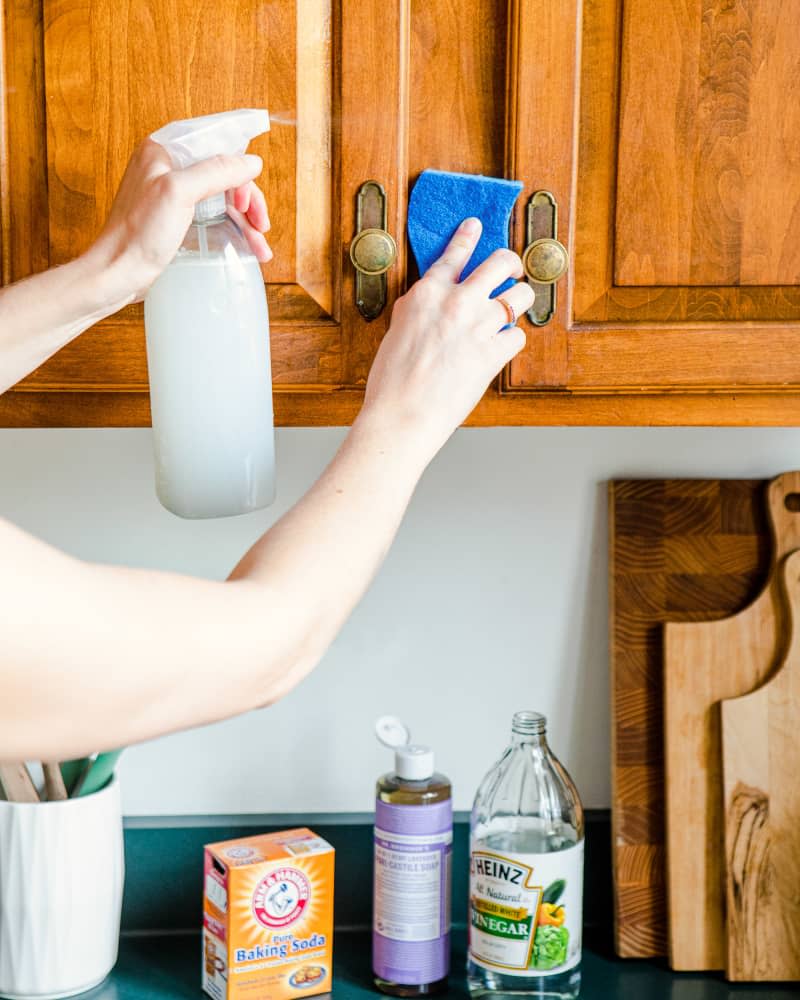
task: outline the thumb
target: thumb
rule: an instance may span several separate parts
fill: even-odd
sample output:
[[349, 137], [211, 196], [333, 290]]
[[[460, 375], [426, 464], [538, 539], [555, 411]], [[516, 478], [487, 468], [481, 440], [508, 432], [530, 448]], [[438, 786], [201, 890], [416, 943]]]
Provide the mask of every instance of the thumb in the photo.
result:
[[219, 154], [175, 172], [183, 189], [193, 203], [248, 183], [260, 174], [263, 167], [262, 157], [253, 154], [233, 155]]

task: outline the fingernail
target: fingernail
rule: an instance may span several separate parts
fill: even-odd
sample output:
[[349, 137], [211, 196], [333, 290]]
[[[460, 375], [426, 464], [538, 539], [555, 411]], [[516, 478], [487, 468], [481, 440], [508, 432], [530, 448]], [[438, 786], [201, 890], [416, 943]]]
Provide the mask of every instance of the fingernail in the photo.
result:
[[462, 232], [468, 235], [473, 235], [480, 231], [481, 223], [479, 219], [474, 217], [470, 217], [463, 221], [461, 226]]

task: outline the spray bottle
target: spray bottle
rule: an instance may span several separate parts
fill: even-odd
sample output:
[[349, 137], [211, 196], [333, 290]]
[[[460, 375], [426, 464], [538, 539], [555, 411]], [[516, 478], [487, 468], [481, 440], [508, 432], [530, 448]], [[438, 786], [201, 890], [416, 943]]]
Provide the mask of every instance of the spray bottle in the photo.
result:
[[[192, 223], [175, 258], [150, 289], [145, 300], [145, 322], [155, 458], [156, 490], [159, 500], [169, 510], [183, 518], [207, 518], [240, 514], [269, 505], [275, 497], [275, 464], [269, 326], [265, 289], [260, 266], [239, 228], [227, 213], [224, 193], [197, 203]], [[250, 139], [270, 129], [268, 112], [258, 109], [242, 109], [170, 123], [150, 136], [167, 150], [175, 168], [183, 168], [217, 154], [244, 154]]]
[[448, 778], [434, 770], [434, 754], [428, 746], [411, 745], [409, 729], [396, 717], [384, 716], [376, 722], [376, 735], [382, 744], [394, 750], [394, 771], [377, 779], [374, 845], [373, 968], [375, 985], [384, 993], [400, 997], [426, 997], [446, 990], [450, 953], [452, 814], [451, 784]]

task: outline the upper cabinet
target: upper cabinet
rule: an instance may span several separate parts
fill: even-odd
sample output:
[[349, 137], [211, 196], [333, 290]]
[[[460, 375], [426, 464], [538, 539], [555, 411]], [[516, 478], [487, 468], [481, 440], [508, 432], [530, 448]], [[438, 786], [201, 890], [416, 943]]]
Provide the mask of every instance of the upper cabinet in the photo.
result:
[[[282, 424], [347, 423], [357, 413], [370, 364], [388, 322], [392, 303], [414, 277], [404, 241], [407, 194], [417, 174], [426, 167], [517, 178], [525, 184], [511, 227], [511, 246], [521, 254], [538, 238], [556, 236], [570, 251], [570, 270], [554, 285], [538, 283], [537, 324], [524, 317], [528, 345], [487, 394], [472, 418], [476, 423], [718, 423], [800, 424], [800, 7], [792, 0], [396, 0], [240, 0], [225, 4], [180, 0], [0, 0], [0, 232], [4, 284], [69, 259], [87, 247], [103, 222], [130, 152], [141, 138], [167, 121], [242, 106], [268, 107], [273, 130], [250, 145], [264, 160], [275, 260], [264, 269], [270, 306], [276, 418]], [[88, 331], [0, 399], [0, 425], [146, 425], [149, 414], [141, 306], [133, 306]], [[359, 225], [393, 235], [398, 255], [384, 275], [357, 275], [349, 251]], [[379, 241], [356, 255], [362, 266], [379, 270], [386, 247]]]

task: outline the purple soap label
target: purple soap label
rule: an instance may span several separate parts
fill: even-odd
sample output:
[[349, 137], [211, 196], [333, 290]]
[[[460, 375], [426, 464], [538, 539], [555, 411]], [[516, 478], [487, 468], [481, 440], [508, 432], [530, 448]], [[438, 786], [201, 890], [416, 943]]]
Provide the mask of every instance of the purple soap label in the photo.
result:
[[450, 919], [452, 830], [452, 801], [426, 806], [399, 806], [376, 801], [376, 819], [374, 837], [374, 863], [373, 968], [377, 977], [405, 985], [423, 985], [443, 979], [448, 974]]

